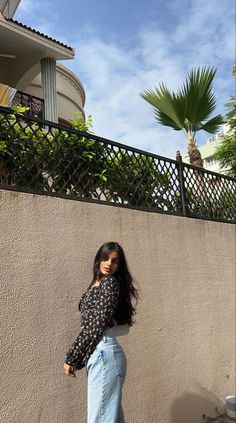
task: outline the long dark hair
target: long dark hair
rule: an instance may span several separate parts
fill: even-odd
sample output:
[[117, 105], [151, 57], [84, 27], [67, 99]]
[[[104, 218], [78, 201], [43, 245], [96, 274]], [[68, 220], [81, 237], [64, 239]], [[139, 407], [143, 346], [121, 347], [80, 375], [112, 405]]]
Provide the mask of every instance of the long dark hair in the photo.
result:
[[139, 297], [138, 291], [133, 284], [133, 279], [129, 271], [126, 258], [122, 247], [116, 242], [105, 242], [99, 249], [96, 255], [94, 260], [93, 271], [93, 278], [90, 288], [96, 280], [101, 278], [102, 276], [99, 269], [101, 261], [103, 261], [107, 259], [110, 253], [114, 251], [118, 253], [119, 259], [119, 266], [117, 271], [112, 275], [118, 280], [120, 287], [120, 292], [119, 299], [116, 311], [114, 317], [118, 325], [128, 324], [129, 326], [133, 325], [134, 321], [133, 317], [136, 312], [135, 308]]

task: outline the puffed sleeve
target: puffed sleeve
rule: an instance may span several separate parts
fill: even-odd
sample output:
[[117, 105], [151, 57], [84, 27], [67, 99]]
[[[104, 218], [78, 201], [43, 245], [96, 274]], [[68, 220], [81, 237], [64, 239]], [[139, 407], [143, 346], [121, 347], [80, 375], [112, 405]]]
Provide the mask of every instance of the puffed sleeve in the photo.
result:
[[93, 352], [101, 339], [105, 328], [112, 319], [114, 315], [118, 303], [119, 295], [119, 283], [113, 276], [104, 276], [101, 280], [99, 288], [99, 296], [89, 316], [88, 322], [79, 334], [66, 355], [65, 362], [69, 365], [73, 366], [79, 369], [84, 368], [90, 356]]

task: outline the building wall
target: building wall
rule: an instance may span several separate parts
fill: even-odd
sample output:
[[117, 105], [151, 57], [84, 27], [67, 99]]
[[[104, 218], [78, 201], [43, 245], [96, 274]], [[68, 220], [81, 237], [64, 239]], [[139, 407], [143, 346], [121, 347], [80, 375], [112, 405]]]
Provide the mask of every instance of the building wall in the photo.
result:
[[[58, 95], [58, 117], [64, 120], [68, 121], [73, 118], [75, 112], [80, 112], [84, 118], [85, 116], [84, 109], [83, 109], [85, 102], [85, 92], [83, 86], [81, 82], [76, 75], [67, 68], [61, 64], [57, 64], [56, 69], [57, 97]], [[30, 84], [25, 91], [29, 94], [34, 95], [38, 97], [43, 98], [42, 88], [41, 81], [41, 74], [39, 74]]]
[[0, 190], [1, 260], [1, 298], [0, 319], [2, 323], [1, 343], [0, 420], [6, 423], [82, 423], [86, 421], [86, 369], [77, 372], [77, 378], [69, 378], [63, 375], [62, 370], [65, 353], [79, 332], [79, 315], [77, 305], [80, 297], [91, 281], [93, 258], [99, 246], [105, 241], [116, 240], [124, 247], [131, 271], [138, 284], [141, 297], [136, 316], [136, 324], [131, 328], [129, 336], [119, 338], [128, 358], [128, 371], [123, 393], [123, 407], [127, 423], [202, 423], [202, 414], [215, 415], [215, 406], [221, 412], [224, 408], [224, 396], [234, 393], [235, 353], [235, 232], [232, 224], [184, 218], [53, 197]]
[[[58, 102], [58, 112], [59, 120], [69, 122], [70, 119], [74, 118], [74, 113], [79, 112], [84, 119], [85, 117], [84, 107], [85, 101], [85, 92], [82, 84], [78, 77], [74, 73], [64, 66], [60, 64], [56, 64], [56, 69], [57, 96]], [[41, 98], [43, 98], [42, 86], [41, 81], [41, 74], [40, 72], [24, 90], [25, 93]], [[3, 84], [9, 85], [9, 72], [10, 68], [6, 60], [1, 66], [1, 57], [0, 59], [0, 83], [5, 83]], [[14, 59], [8, 59], [9, 61]]]

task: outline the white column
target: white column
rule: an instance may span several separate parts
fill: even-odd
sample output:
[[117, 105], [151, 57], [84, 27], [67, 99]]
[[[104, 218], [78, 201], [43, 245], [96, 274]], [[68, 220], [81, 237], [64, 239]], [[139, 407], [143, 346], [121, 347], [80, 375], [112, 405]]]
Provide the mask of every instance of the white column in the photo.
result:
[[46, 58], [41, 60], [41, 72], [42, 84], [44, 103], [44, 115], [45, 119], [54, 122], [58, 122], [58, 106], [57, 102], [56, 79], [56, 61], [50, 58]]

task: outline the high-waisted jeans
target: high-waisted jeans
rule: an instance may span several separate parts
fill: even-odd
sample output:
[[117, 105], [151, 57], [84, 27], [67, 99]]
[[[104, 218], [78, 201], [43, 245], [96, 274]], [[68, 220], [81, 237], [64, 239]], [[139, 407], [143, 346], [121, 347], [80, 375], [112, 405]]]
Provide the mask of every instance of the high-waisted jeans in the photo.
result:
[[104, 332], [103, 337], [90, 357], [87, 364], [88, 380], [88, 423], [124, 423], [124, 418], [121, 403], [122, 388], [126, 374], [126, 358], [122, 348], [116, 338], [112, 329], [109, 329]]

